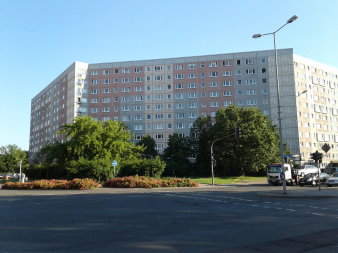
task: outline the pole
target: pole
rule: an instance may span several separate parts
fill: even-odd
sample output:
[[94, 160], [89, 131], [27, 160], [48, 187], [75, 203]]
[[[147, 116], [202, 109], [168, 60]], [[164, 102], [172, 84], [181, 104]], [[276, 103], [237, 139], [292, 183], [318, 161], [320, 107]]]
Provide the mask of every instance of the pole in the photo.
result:
[[280, 144], [280, 153], [281, 165], [282, 173], [284, 174], [283, 185], [283, 194], [286, 194], [286, 183], [285, 176], [284, 157], [283, 143], [282, 130], [282, 123], [281, 114], [280, 95], [280, 86], [279, 79], [278, 62], [277, 58], [276, 39], [276, 35], [275, 37], [276, 32], [273, 33], [274, 47], [275, 69], [276, 73], [276, 79], [277, 99], [278, 119], [279, 126]]
[[19, 175], [20, 174], [19, 178], [19, 182], [22, 182], [22, 160], [20, 160], [19, 165], [20, 171]]
[[319, 179], [318, 184], [318, 190], [321, 191], [320, 182], [320, 166], [319, 159], [317, 160], [318, 174], [318, 181]]
[[214, 186], [214, 157], [213, 150], [213, 146], [216, 140], [212, 142], [211, 149], [211, 170], [212, 182], [212, 186]]

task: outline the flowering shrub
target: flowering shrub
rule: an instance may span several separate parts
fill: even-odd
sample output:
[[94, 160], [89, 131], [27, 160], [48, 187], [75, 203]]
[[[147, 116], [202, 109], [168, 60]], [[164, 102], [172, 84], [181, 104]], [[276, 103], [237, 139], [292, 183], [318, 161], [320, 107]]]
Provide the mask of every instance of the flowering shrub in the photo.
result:
[[198, 185], [197, 183], [189, 179], [177, 178], [169, 178], [159, 179], [140, 176], [130, 176], [128, 177], [119, 177], [113, 178], [105, 182], [103, 186], [105, 187], [128, 188], [149, 188], [170, 187], [197, 187]]
[[84, 178], [86, 179], [73, 179], [72, 181], [62, 180], [39, 180], [31, 182], [24, 183], [18, 182], [9, 182], [4, 184], [1, 189], [18, 189], [16, 190], [25, 189], [30, 189], [28, 190], [37, 189], [44, 189], [42, 190], [49, 189], [76, 189], [81, 190], [98, 188], [99, 184], [93, 180], [88, 178]]

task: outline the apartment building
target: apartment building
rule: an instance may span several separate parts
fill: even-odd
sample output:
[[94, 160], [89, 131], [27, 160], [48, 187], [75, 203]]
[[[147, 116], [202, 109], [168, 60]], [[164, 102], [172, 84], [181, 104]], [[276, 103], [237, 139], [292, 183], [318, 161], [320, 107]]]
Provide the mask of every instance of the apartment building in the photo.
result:
[[[199, 116], [215, 116], [218, 109], [232, 104], [244, 107], [251, 106], [258, 107], [278, 126], [277, 87], [274, 54], [273, 50], [260, 51], [151, 60], [91, 64], [79, 62], [74, 63], [31, 100], [31, 114], [30, 151], [33, 155], [46, 143], [51, 142], [58, 138], [57, 131], [61, 125], [72, 122], [76, 116], [88, 115], [99, 121], [116, 120], [124, 122], [133, 134], [133, 141], [139, 141], [144, 134], [151, 135], [156, 141], [157, 148], [161, 153], [166, 147], [168, 138], [173, 132], [187, 136], [193, 123]], [[332, 146], [324, 160], [328, 162], [338, 158], [338, 106], [337, 101], [338, 69], [294, 54], [292, 49], [279, 49], [278, 56], [283, 142], [290, 146], [293, 154], [300, 154], [304, 160], [309, 159], [312, 152], [319, 150], [325, 142]]]

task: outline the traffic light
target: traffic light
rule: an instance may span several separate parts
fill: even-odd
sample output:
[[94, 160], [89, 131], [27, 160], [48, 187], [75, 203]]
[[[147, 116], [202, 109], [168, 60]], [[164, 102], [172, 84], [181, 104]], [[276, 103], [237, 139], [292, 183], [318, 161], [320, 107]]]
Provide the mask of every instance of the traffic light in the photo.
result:
[[235, 130], [235, 137], [237, 138], [241, 138], [241, 136], [242, 132], [240, 127], [236, 127]]
[[311, 153], [311, 159], [313, 159], [317, 164], [318, 160], [321, 164], [322, 160], [323, 154], [318, 152], [319, 151], [315, 151], [317, 152]]

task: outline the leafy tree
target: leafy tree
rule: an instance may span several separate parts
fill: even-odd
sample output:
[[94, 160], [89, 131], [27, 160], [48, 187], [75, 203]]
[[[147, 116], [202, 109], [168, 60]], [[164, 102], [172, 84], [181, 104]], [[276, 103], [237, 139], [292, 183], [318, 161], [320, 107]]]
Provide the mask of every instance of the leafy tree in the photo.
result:
[[196, 120], [193, 125], [190, 131], [190, 143], [192, 151], [196, 158], [196, 161], [194, 165], [194, 176], [205, 176], [210, 175], [210, 163], [211, 165], [210, 156], [210, 147], [213, 134], [213, 123], [210, 116], [206, 117], [201, 117]]
[[123, 164], [119, 174], [121, 176], [127, 176], [136, 175], [143, 176], [156, 177], [160, 177], [164, 171], [166, 164], [165, 162], [161, 160], [159, 156], [157, 156], [153, 159], [144, 158], [126, 162], [127, 163]]
[[[216, 117], [216, 122], [214, 126], [216, 134], [215, 138], [225, 138], [217, 143], [214, 148], [217, 162], [217, 171], [222, 175], [232, 175], [255, 174], [262, 172], [268, 163], [278, 161], [279, 147], [279, 138], [277, 129], [265, 115], [263, 115], [259, 109], [251, 107], [247, 108], [242, 108], [234, 106], [229, 106], [218, 111]], [[243, 135], [238, 139], [234, 138], [234, 131], [235, 127], [240, 127]]]
[[158, 152], [156, 149], [156, 141], [149, 135], [144, 135], [141, 140], [137, 144], [138, 146], [142, 146], [145, 148], [141, 153], [143, 157], [148, 158], [153, 158], [157, 156], [158, 156]]
[[191, 156], [192, 152], [190, 144], [189, 137], [184, 137], [180, 136], [176, 133], [175, 133], [169, 137], [168, 143], [168, 147], [164, 150], [163, 157], [167, 164], [166, 170], [165, 170], [164, 174], [168, 176], [177, 176], [179, 177], [192, 175], [191, 174], [192, 165], [188, 158]]
[[19, 172], [19, 164], [21, 160], [22, 162], [22, 171], [25, 171], [28, 167], [28, 156], [26, 151], [24, 151], [16, 145], [8, 145], [6, 146], [1, 146], [0, 149], [0, 171], [5, 173], [12, 172]]

